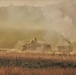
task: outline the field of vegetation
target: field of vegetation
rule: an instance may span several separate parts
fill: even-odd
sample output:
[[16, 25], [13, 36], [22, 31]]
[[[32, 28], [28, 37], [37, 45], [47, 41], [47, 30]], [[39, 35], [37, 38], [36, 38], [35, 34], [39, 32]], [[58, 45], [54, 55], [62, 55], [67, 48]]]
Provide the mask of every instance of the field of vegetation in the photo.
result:
[[44, 53], [26, 53], [10, 52], [0, 52], [0, 75], [76, 75], [76, 56], [75, 54], [69, 55], [55, 54], [56, 55]]

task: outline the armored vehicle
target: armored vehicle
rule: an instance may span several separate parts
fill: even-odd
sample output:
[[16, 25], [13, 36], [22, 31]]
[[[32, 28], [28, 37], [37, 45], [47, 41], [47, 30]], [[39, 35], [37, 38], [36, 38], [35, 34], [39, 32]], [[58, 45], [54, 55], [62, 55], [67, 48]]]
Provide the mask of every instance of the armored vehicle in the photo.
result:
[[44, 43], [40, 43], [36, 40], [38, 39], [36, 37], [35, 39], [29, 42], [26, 42], [23, 46], [22, 51], [29, 50], [51, 50], [51, 45], [49, 44]]

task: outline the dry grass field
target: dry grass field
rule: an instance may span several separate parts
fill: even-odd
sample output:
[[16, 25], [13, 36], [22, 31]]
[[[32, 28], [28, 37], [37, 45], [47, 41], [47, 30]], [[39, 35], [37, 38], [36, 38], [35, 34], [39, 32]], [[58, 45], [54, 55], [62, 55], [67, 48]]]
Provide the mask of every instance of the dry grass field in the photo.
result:
[[75, 69], [67, 68], [69, 69], [59, 68], [50, 68], [44, 69], [46, 68], [42, 69], [31, 69], [18, 67], [1, 67], [0, 70], [0, 75], [76, 75], [76, 69], [74, 68]]
[[56, 55], [45, 53], [30, 53], [24, 52], [26, 53], [21, 52], [23, 53], [15, 52], [0, 52], [0, 75], [76, 75], [76, 56], [75, 54], [73, 55], [74, 54], [70, 55], [65, 55], [59, 54], [61, 55], [57, 54], [58, 55], [54, 54]]

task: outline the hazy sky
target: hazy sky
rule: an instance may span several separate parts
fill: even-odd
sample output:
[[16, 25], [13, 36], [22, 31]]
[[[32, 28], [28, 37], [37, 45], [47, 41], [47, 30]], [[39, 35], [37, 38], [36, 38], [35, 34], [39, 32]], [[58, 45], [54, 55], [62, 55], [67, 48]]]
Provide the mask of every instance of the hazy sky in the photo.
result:
[[8, 5], [12, 3], [15, 5], [23, 5], [24, 4], [36, 6], [43, 6], [49, 4], [50, 5], [57, 4], [63, 1], [64, 0], [0, 0], [0, 6], [4, 6]]

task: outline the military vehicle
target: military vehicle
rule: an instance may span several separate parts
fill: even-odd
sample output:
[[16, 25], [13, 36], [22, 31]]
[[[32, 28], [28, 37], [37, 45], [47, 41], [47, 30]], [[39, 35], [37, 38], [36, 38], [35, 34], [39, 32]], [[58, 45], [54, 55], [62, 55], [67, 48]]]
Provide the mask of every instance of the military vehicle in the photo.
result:
[[29, 50], [51, 50], [51, 45], [49, 44], [44, 43], [40, 43], [36, 40], [38, 39], [36, 38], [33, 40], [28, 42], [24, 42], [26, 43], [22, 46], [22, 51]]
[[58, 51], [61, 52], [65, 53], [69, 53], [73, 51], [73, 47], [70, 41], [69, 41], [62, 35], [61, 35], [66, 42], [68, 42], [68, 46], [58, 46]]

